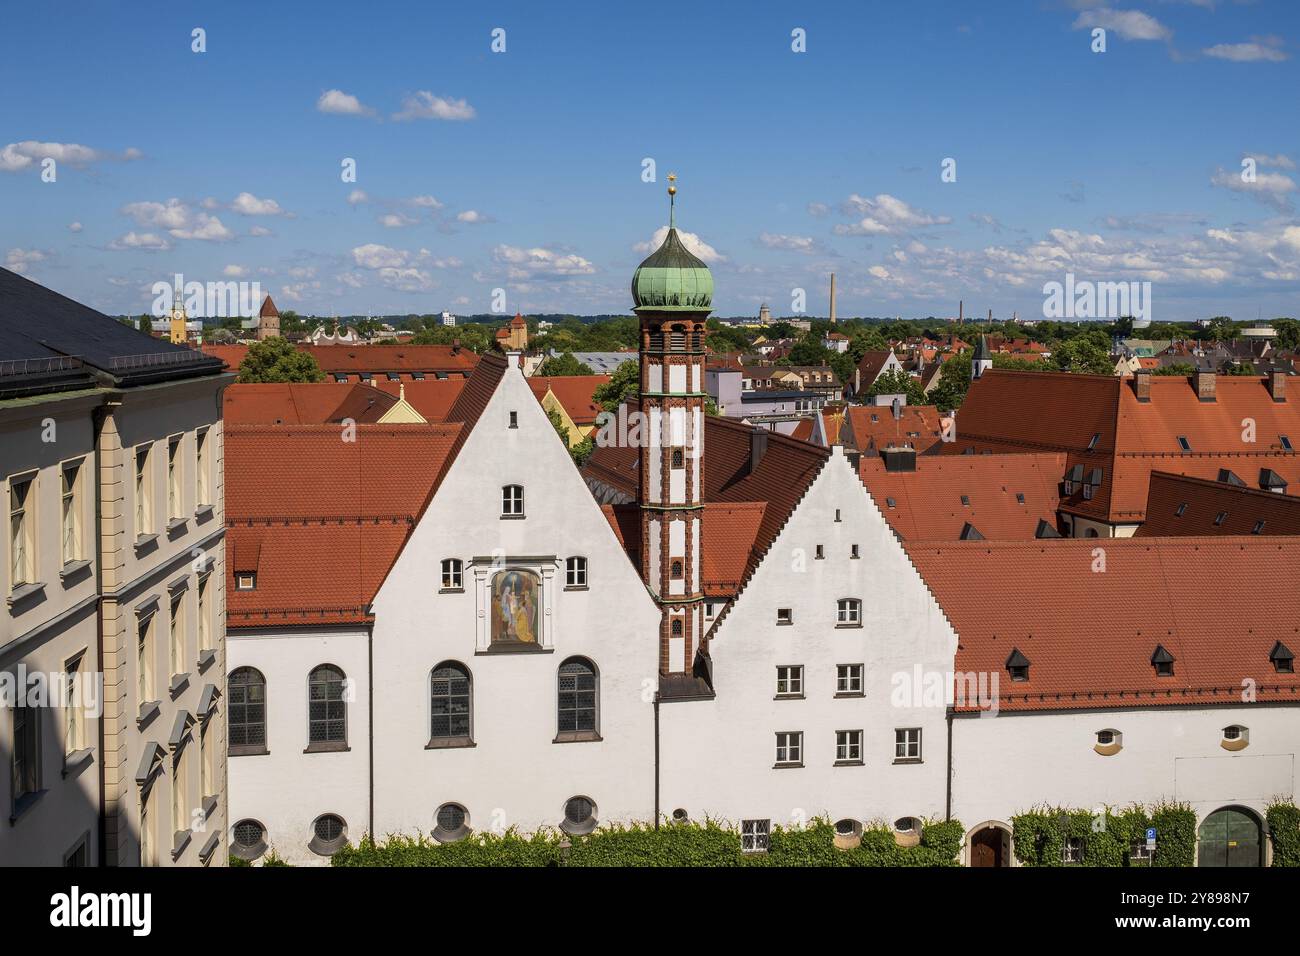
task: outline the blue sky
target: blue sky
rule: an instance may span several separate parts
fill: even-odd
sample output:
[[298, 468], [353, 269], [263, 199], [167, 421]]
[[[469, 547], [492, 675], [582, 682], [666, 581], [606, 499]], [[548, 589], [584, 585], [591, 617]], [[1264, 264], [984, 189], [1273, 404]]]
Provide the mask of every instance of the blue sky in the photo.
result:
[[[794, 288], [806, 290], [809, 313], [825, 314], [829, 272], [836, 271], [841, 314], [921, 316], [955, 313], [1041, 315], [1045, 281], [1151, 281], [1154, 319], [1300, 314], [1300, 222], [1295, 209], [1300, 147], [1300, 4], [1149, 0], [1135, 7], [1063, 2], [590, 4], [308, 3], [173, 2], [26, 4], [8, 10], [0, 50], [0, 253], [6, 266], [107, 312], [147, 310], [153, 283], [170, 279], [258, 281], [282, 307], [317, 313], [489, 312], [494, 288], [504, 289], [508, 311], [625, 312], [630, 275], [666, 218], [666, 174], [679, 174], [678, 224], [714, 269], [718, 314], [790, 313]], [[1106, 52], [1091, 52], [1093, 26], [1106, 28]], [[342, 159], [356, 159], [357, 182], [341, 181]], [[191, 52], [193, 28], [206, 30], [207, 52]], [[1256, 159], [1255, 182], [1241, 181], [1243, 156]], [[941, 182], [943, 159], [956, 159], [956, 182]], [[505, 29], [506, 52], [491, 52], [493, 28]], [[806, 53], [791, 51], [793, 29], [806, 30]], [[55, 158], [57, 180], [42, 182], [41, 161]], [[644, 158], [654, 159], [658, 181], [642, 182]]]

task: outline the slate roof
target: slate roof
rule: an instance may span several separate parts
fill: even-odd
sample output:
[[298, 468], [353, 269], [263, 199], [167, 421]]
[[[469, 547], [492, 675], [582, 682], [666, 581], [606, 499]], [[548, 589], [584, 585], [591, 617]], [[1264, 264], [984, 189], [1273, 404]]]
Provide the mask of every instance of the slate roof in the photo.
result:
[[9, 270], [0, 268], [0, 398], [101, 386], [124, 387], [221, 373], [221, 364], [197, 351], [152, 337]]
[[[1104, 572], [1095, 571], [1097, 539], [1067, 539], [1033, 542], [967, 542], [907, 544], [907, 551], [959, 636], [956, 671], [999, 674], [998, 700], [1001, 711], [1093, 709], [1241, 703], [1245, 679], [1253, 683], [1258, 702], [1300, 703], [1300, 674], [1276, 674], [1268, 656], [1278, 640], [1293, 649], [1300, 640], [1300, 538], [1226, 537], [1213, 539], [1167, 538], [1106, 539]], [[1028, 682], [1011, 682], [1004, 663], [1014, 647], [1031, 661]], [[1150, 659], [1160, 644], [1176, 659], [1173, 677], [1157, 677]]]

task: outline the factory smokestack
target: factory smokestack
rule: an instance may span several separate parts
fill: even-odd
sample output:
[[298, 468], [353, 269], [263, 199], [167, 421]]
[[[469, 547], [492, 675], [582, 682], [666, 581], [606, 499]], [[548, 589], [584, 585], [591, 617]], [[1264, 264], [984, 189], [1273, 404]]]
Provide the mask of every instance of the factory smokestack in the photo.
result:
[[830, 306], [829, 321], [833, 324], [837, 322], [836, 308], [835, 285], [835, 274], [831, 272], [830, 281]]

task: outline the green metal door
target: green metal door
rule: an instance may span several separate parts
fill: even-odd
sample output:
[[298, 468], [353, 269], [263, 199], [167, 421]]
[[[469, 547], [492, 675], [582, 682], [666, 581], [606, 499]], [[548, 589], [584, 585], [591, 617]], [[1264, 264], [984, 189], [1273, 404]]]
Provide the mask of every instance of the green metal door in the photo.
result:
[[1257, 867], [1261, 865], [1261, 836], [1259, 824], [1250, 814], [1234, 809], [1222, 809], [1213, 813], [1202, 823], [1198, 835], [1198, 867]]

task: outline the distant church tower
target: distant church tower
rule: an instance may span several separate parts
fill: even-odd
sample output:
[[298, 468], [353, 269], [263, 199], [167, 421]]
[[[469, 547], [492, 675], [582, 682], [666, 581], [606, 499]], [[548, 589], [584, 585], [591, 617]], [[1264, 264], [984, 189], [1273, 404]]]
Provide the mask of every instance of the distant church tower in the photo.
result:
[[984, 371], [992, 367], [992, 360], [985, 334], [981, 334], [972, 361], [972, 380], [979, 379]]
[[257, 337], [258, 341], [280, 336], [280, 314], [269, 294], [265, 298], [260, 310], [257, 328]]
[[639, 464], [642, 554], [640, 571], [661, 609], [659, 670], [663, 687], [665, 678], [689, 678], [701, 647], [704, 627], [701, 570], [703, 496], [705, 321], [711, 310], [713, 281], [707, 266], [684, 247], [674, 225], [675, 175], [669, 175], [670, 223], [665, 241], [635, 270], [631, 290], [640, 325], [640, 403], [644, 418]]
[[172, 344], [187, 345], [187, 316], [182, 295], [176, 295], [169, 316], [169, 340]]

